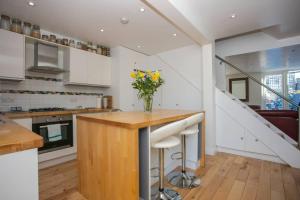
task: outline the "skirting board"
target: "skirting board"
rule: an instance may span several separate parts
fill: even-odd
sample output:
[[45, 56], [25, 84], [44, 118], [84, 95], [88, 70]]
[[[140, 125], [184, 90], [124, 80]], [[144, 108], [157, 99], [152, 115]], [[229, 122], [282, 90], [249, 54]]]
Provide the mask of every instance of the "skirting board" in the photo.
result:
[[49, 160], [42, 162], [40, 162], [38, 166], [39, 166], [39, 169], [42, 169], [53, 166], [66, 162], [73, 160], [75, 160], [77, 158], [77, 154], [73, 154], [65, 156], [58, 158], [54, 158], [56, 159]]
[[232, 154], [239, 155], [247, 157], [249, 157], [257, 159], [269, 161], [284, 164], [286, 164], [286, 162], [285, 162], [278, 157], [262, 154], [254, 153], [243, 151], [236, 150], [228, 148], [218, 146], [217, 149], [218, 152], [223, 152]]

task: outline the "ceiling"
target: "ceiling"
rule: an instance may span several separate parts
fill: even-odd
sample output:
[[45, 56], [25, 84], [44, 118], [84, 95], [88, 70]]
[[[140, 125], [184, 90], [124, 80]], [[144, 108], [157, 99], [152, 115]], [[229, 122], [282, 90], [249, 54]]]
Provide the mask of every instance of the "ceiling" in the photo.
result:
[[[139, 0], [62, 0], [33, 0], [35, 7], [27, 6], [28, 0], [0, 0], [0, 13], [19, 18], [23, 21], [27, 21], [42, 26], [40, 28], [53, 32], [86, 41], [90, 41], [111, 47], [119, 46], [120, 45], [150, 55], [188, 45], [194, 43], [187, 36], [179, 31], [159, 15], [146, 6]], [[129, 23], [125, 25], [120, 23], [120, 17], [125, 17], [129, 19]], [[145, 12], [140, 12], [141, 7], [145, 8]], [[176, 37], [172, 35], [176, 32]], [[104, 32], [99, 31], [103, 28]]]
[[[300, 35], [300, 11], [299, 13], [300, 4], [300, 0], [191, 0], [187, 1], [181, 0], [169, 0], [177, 9], [181, 10], [182, 14], [194, 21], [194, 25], [199, 26], [199, 30], [201, 29], [205, 31], [205, 35], [213, 39], [219, 39], [253, 31], [263, 29], [267, 29], [266, 32], [271, 35], [278, 38], [283, 38], [298, 35]], [[232, 13], [237, 16], [233, 19], [231, 17]]]
[[235, 65], [244, 71], [249, 72], [266, 72], [284, 70], [291, 70], [300, 69], [300, 44], [296, 45], [277, 48], [262, 51], [232, 56], [226, 57], [226, 60]]

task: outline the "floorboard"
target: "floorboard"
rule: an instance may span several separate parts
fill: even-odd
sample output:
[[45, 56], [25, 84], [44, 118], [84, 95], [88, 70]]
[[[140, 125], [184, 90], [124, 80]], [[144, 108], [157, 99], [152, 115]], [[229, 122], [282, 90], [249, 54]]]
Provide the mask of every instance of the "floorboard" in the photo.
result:
[[[200, 187], [191, 190], [187, 189], [178, 189], [167, 184], [167, 186], [177, 190], [182, 196], [184, 200], [241, 200], [300, 200], [300, 170], [289, 167], [285, 165], [229, 154], [223, 153], [219, 153], [214, 156], [207, 156], [206, 167], [198, 169], [196, 173], [201, 179], [202, 182]], [[76, 166], [76, 161], [72, 161], [48, 168], [40, 170], [39, 174], [40, 194], [40, 200], [78, 200], [82, 198], [76, 193], [78, 184], [78, 172]]]

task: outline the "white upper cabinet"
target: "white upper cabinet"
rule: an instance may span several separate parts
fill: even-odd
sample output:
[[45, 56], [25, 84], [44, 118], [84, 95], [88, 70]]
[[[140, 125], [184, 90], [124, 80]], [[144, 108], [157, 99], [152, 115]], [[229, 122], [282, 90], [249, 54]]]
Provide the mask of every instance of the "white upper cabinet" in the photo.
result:
[[66, 84], [91, 85], [90, 86], [111, 86], [111, 58], [93, 53], [73, 48], [69, 48], [67, 52], [65, 58], [65, 66], [67, 66], [67, 71], [65, 75]]
[[71, 48], [69, 52], [68, 59], [69, 62], [68, 63], [69, 68], [68, 69], [68, 75], [69, 73], [68, 81], [69, 83], [86, 84], [88, 79], [87, 76], [87, 72], [86, 68], [87, 64], [87, 59], [86, 52], [83, 51], [78, 49], [72, 48]]
[[1, 29], [0, 30], [0, 79], [22, 80], [26, 79], [25, 78], [25, 66], [24, 57], [25, 53], [24, 46], [24, 37], [23, 35], [8, 31]]

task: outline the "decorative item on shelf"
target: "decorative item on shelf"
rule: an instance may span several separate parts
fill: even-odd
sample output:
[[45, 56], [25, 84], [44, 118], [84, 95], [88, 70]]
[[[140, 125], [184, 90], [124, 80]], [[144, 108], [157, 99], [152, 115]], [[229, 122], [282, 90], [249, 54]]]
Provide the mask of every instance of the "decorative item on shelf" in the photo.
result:
[[102, 100], [103, 102], [103, 106], [101, 106], [105, 109], [109, 108], [108, 107], [108, 99], [105, 97], [104, 96]]
[[68, 46], [69, 42], [67, 38], [63, 38], [62, 40], [62, 44]]
[[93, 46], [92, 42], [87, 42], [87, 51], [92, 52], [92, 46]]
[[1, 28], [6, 30], [10, 30], [10, 24], [11, 26], [10, 17], [6, 15], [5, 15], [1, 15]]
[[21, 20], [20, 20], [16, 18], [14, 18], [13, 20], [12, 18], [12, 23], [10, 29], [12, 32], [21, 33], [22, 33], [22, 29], [21, 22], [22, 24]]
[[50, 42], [54, 42], [55, 44], [56, 40], [56, 36], [52, 34], [50, 34], [49, 42], [50, 40]]
[[81, 42], [77, 42], [76, 48], [78, 49], [82, 49], [82, 45]]
[[31, 23], [27, 22], [23, 22], [23, 32], [22, 30], [23, 34], [24, 34], [28, 36], [32, 35], [31, 34], [31, 27], [32, 27]]
[[62, 39], [58, 39], [60, 38], [56, 39], [56, 43], [58, 44], [62, 44]]
[[73, 40], [69, 40], [69, 46], [71, 47], [75, 47], [75, 41]]
[[135, 69], [130, 75], [134, 80], [132, 84], [133, 88], [137, 90], [138, 90], [138, 98], [143, 100], [144, 104], [144, 111], [147, 112], [151, 112], [152, 110], [153, 98], [154, 94], [157, 90], [164, 82], [164, 81], [161, 77], [159, 71], [151, 72], [153, 71], [148, 70], [147, 72], [140, 70]]
[[97, 45], [97, 54], [103, 55], [102, 54], [102, 49], [101, 45]]
[[103, 96], [103, 107], [107, 109], [112, 109], [113, 105], [112, 107], [113, 103], [112, 96]]
[[43, 41], [44, 40], [49, 41], [49, 36], [44, 34], [42, 36]]
[[81, 49], [83, 50], [87, 50], [88, 48], [86, 44], [82, 42], [81, 43]]
[[39, 39], [41, 38], [40, 27], [39, 25], [33, 25], [32, 29], [31, 36]]
[[97, 53], [97, 47], [94, 43], [92, 46], [92, 51], [93, 53]]

